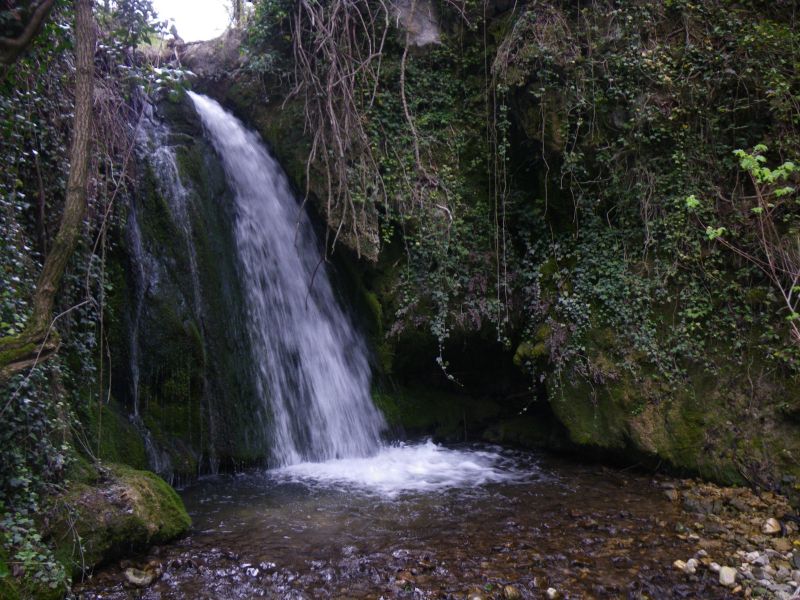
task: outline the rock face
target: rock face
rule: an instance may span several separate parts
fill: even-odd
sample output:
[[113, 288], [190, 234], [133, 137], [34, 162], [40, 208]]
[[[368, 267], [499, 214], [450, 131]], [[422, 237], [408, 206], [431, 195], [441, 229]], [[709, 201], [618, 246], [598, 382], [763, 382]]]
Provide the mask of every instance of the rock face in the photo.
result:
[[[95, 479], [71, 484], [63, 495], [56, 499], [55, 507], [48, 516], [50, 536], [55, 543], [57, 558], [74, 573], [89, 571], [96, 566], [127, 554], [143, 550], [151, 545], [165, 543], [187, 532], [191, 522], [180, 497], [163, 479], [150, 472], [137, 470], [121, 465], [109, 465]], [[75, 543], [77, 535], [82, 544]]]
[[161, 103], [142, 126], [137, 165], [139, 183], [128, 211], [124, 242], [114, 256], [114, 289], [110, 298], [118, 324], [113, 333], [115, 419], [103, 418], [103, 422], [117, 422], [119, 431], [129, 433], [132, 424], [146, 457], [130, 442], [120, 447], [122, 438], [109, 440], [101, 459], [120, 461], [156, 471], [170, 481], [187, 481], [201, 473], [254, 463], [267, 456], [263, 432], [255, 430], [254, 411], [259, 410], [248, 369], [250, 352], [238, 268], [233, 241], [233, 204], [222, 169], [187, 98]]

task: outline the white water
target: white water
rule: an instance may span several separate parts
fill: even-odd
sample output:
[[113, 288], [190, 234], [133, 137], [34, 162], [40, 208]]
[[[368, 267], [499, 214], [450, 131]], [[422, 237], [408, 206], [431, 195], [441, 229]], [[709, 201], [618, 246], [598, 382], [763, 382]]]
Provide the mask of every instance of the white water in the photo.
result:
[[518, 479], [520, 471], [506, 464], [501, 454], [489, 451], [447, 449], [432, 443], [386, 446], [379, 439], [386, 422], [370, 400], [370, 372], [365, 344], [334, 296], [312, 226], [299, 205], [279, 164], [272, 158], [257, 135], [210, 98], [190, 93], [207, 133], [221, 159], [236, 202], [236, 245], [242, 267], [258, 390], [271, 417], [267, 424], [276, 468], [269, 475], [281, 481], [296, 481], [317, 486], [345, 486], [360, 491], [392, 497], [405, 492], [429, 492], [449, 488], [465, 488]]
[[386, 423], [372, 403], [370, 393], [371, 372], [364, 342], [336, 300], [326, 270], [321, 249], [309, 220], [299, 205], [279, 164], [272, 158], [257, 135], [210, 98], [189, 93], [211, 141], [221, 159], [236, 203], [235, 239], [242, 269], [258, 391], [271, 418], [263, 426], [268, 429], [275, 465], [284, 466], [303, 462], [371, 456], [380, 450], [380, 435]]
[[471, 488], [487, 484], [519, 480], [521, 473], [498, 453], [487, 450], [480, 451], [448, 449], [428, 441], [420, 444], [405, 444], [383, 447], [377, 455], [371, 457], [338, 459], [320, 463], [306, 462], [273, 470], [270, 474], [278, 480], [292, 481], [321, 486], [348, 486], [356, 490], [392, 498], [402, 493], [426, 493], [451, 488]]

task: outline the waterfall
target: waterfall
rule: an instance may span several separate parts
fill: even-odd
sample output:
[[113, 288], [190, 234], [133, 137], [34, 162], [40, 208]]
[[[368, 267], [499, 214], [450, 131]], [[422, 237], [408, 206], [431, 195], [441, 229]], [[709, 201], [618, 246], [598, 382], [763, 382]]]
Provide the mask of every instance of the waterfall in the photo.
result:
[[235, 238], [244, 283], [257, 389], [270, 417], [265, 426], [269, 431], [275, 465], [283, 466], [304, 462], [373, 455], [380, 449], [380, 433], [386, 426], [382, 415], [372, 404], [370, 393], [370, 370], [365, 343], [336, 299], [322, 259], [324, 255], [307, 215], [303, 212], [278, 162], [271, 157], [260, 138], [212, 99], [190, 92], [190, 97], [223, 164], [236, 203]]

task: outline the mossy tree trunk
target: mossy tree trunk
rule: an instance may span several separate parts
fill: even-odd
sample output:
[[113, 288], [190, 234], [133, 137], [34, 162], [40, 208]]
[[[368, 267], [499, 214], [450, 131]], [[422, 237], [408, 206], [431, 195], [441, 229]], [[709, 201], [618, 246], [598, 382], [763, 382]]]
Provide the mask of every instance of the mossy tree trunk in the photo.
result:
[[88, 170], [92, 125], [94, 74], [95, 32], [92, 0], [74, 0], [76, 41], [75, 114], [71, 135], [70, 166], [65, 204], [59, 228], [38, 280], [33, 300], [33, 312], [24, 330], [21, 334], [0, 339], [0, 382], [15, 373], [51, 356], [58, 348], [58, 335], [52, 328], [55, 297], [68, 262], [75, 249], [80, 238], [87, 202]]

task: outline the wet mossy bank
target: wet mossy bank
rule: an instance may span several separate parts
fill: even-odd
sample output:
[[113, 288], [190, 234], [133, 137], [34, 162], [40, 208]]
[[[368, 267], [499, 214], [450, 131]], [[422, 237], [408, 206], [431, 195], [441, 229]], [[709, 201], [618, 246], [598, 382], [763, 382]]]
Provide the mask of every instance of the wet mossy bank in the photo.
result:
[[163, 476], [177, 483], [189, 481], [203, 473], [241, 468], [265, 461], [268, 449], [261, 429], [263, 407], [253, 392], [249, 342], [233, 238], [233, 204], [220, 163], [207, 141], [187, 96], [155, 106], [150, 122], [151, 138], [140, 146], [137, 164], [139, 184], [125, 219], [123, 241], [114, 257], [117, 279], [110, 301], [114, 312], [114, 408], [117, 418], [132, 424], [145, 446], [148, 464]]
[[[152, 472], [134, 469], [124, 464], [107, 463], [96, 466], [77, 457], [71, 468], [63, 492], [48, 499], [46, 510], [38, 518], [44, 541], [54, 549], [54, 559], [63, 566], [68, 578], [79, 578], [116, 559], [144, 551], [152, 546], [173, 541], [186, 533], [192, 524], [181, 498], [165, 481]], [[42, 582], [10, 562], [0, 549], [0, 596], [5, 600], [59, 600], [67, 591], [63, 587]]]

